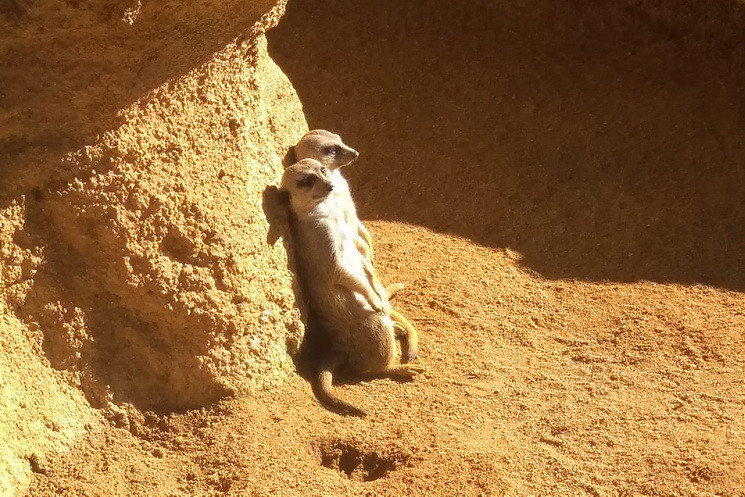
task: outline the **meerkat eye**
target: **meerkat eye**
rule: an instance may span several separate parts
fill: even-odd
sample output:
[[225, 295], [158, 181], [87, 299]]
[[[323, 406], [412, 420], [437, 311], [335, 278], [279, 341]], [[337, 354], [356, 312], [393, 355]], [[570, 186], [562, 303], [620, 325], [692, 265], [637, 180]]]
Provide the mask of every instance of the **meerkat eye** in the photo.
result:
[[323, 152], [325, 155], [335, 156], [339, 153], [341, 149], [338, 145], [333, 146], [324, 147]]
[[327, 169], [324, 167], [323, 167], [319, 170], [324, 174], [328, 173], [327, 172]]
[[297, 182], [298, 187], [301, 188], [305, 188], [312, 187], [316, 181], [316, 177], [313, 175], [308, 175], [302, 179]]

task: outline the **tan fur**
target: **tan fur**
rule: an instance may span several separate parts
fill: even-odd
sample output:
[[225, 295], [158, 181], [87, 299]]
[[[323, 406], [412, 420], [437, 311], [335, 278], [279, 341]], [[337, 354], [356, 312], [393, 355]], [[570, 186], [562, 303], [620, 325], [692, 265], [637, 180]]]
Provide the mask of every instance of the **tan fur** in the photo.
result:
[[[372, 237], [370, 233], [357, 216], [355, 205], [347, 182], [341, 173], [341, 168], [351, 163], [359, 156], [358, 152], [344, 143], [339, 135], [323, 129], [314, 129], [305, 134], [294, 148], [294, 152], [296, 160], [311, 158], [316, 160], [332, 171], [332, 179], [334, 186], [334, 195], [343, 214], [349, 225], [356, 229], [357, 234], [354, 238], [355, 245], [367, 260], [372, 262], [373, 258]], [[413, 335], [414, 339], [407, 339], [407, 348], [404, 356], [407, 361], [413, 360], [417, 356], [416, 329], [403, 315], [393, 310], [389, 315], [393, 320], [397, 330], [406, 329], [405, 338]], [[373, 270], [369, 268], [372, 278], [372, 286], [380, 296], [384, 299], [385, 289]], [[396, 292], [404, 286], [397, 284]]]
[[320, 129], [315, 129], [305, 134], [294, 148], [295, 157], [298, 161], [307, 158], [311, 158], [317, 160], [332, 171], [332, 176], [334, 184], [334, 194], [341, 208], [348, 223], [356, 229], [358, 237], [354, 240], [359, 249], [368, 260], [373, 261], [372, 237], [369, 231], [358, 218], [348, 183], [341, 173], [341, 168], [350, 164], [359, 156], [358, 152], [344, 143], [339, 135]]
[[317, 160], [304, 159], [286, 169], [282, 182], [282, 189], [289, 192], [298, 274], [309, 305], [332, 340], [332, 347], [320, 366], [316, 381], [322, 398], [334, 406], [352, 414], [360, 414], [364, 412], [336, 398], [331, 391], [332, 372], [342, 365], [358, 373], [391, 375], [412, 377], [424, 370], [422, 366], [408, 364], [397, 364], [394, 321], [388, 315], [391, 310], [386, 289], [378, 290], [372, 288], [376, 281], [371, 263], [358, 250], [355, 243], [356, 232], [347, 222], [344, 214], [331, 193], [335, 187], [331, 179], [331, 172]]

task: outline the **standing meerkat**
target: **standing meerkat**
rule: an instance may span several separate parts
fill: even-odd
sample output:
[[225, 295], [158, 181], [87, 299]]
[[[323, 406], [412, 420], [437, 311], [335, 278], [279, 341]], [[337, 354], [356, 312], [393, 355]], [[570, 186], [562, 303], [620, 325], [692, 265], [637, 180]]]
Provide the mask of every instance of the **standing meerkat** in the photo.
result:
[[342, 366], [362, 374], [383, 374], [410, 378], [425, 370], [421, 365], [396, 363], [395, 335], [403, 336], [406, 331], [404, 327], [395, 325], [388, 313], [387, 293], [381, 296], [372, 287], [372, 265], [356, 248], [354, 242], [355, 231], [347, 222], [332, 193], [335, 188], [330, 170], [316, 160], [304, 159], [286, 169], [282, 179], [281, 189], [289, 193], [292, 227], [298, 276], [311, 310], [332, 342], [321, 362], [315, 380], [320, 400], [338, 410], [355, 415], [365, 415], [364, 411], [340, 399], [332, 393], [333, 373]]
[[362, 296], [369, 307], [376, 311], [386, 311], [386, 303], [373, 286], [374, 276], [372, 266], [355, 247], [353, 232], [344, 218], [333, 195], [334, 187], [330, 170], [317, 161], [310, 159], [304, 159], [286, 169], [279, 189], [289, 192], [290, 208], [293, 215], [293, 225], [296, 245], [303, 248], [296, 250], [298, 259], [308, 263], [301, 266], [310, 273], [305, 276], [319, 272], [324, 281], [314, 277], [313, 281], [314, 287], [322, 282], [327, 286], [344, 287]]
[[355, 237], [355, 243], [359, 249], [368, 260], [372, 261], [373, 257], [372, 240], [371, 234], [357, 216], [356, 209], [351, 196], [349, 185], [341, 173], [341, 168], [349, 164], [358, 158], [359, 153], [344, 143], [339, 135], [320, 129], [308, 131], [294, 147], [295, 159], [297, 161], [308, 158], [314, 159], [320, 162], [332, 172], [332, 178], [334, 186], [334, 195], [337, 199], [348, 223], [355, 228], [359, 238]]
[[[341, 173], [341, 168], [351, 163], [359, 157], [359, 153], [344, 143], [339, 135], [323, 129], [317, 129], [307, 132], [294, 147], [295, 160], [299, 161], [308, 158], [317, 160], [330, 170], [334, 188], [333, 194], [348, 223], [352, 228], [354, 233], [353, 238], [355, 245], [368, 261], [372, 262], [373, 258], [372, 237], [369, 231], [358, 218], [348, 183]], [[404, 357], [407, 362], [413, 360], [418, 355], [417, 332], [413, 324], [404, 316], [396, 310], [389, 308], [388, 313], [394, 321], [397, 329], [403, 328], [407, 337]], [[373, 277], [372, 285], [382, 298], [389, 299], [403, 288], [403, 284], [392, 285], [386, 289], [377, 278]]]

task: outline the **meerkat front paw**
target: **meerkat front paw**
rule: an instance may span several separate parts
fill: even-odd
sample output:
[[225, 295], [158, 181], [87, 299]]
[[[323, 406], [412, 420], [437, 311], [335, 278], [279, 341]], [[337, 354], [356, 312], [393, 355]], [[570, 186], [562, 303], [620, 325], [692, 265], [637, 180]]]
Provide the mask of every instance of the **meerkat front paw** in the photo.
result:
[[378, 297], [371, 302], [371, 307], [377, 312], [384, 315], [389, 315], [391, 308], [391, 306], [389, 302]]

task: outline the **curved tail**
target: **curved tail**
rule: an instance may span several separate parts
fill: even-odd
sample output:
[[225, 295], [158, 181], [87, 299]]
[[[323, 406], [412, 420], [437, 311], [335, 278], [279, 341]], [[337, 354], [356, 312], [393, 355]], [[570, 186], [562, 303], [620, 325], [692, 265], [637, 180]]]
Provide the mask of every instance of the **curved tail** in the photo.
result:
[[314, 386], [315, 394], [318, 400], [328, 408], [339, 413], [363, 417], [367, 415], [365, 411], [350, 404], [334, 395], [332, 385], [333, 377], [333, 373], [340, 363], [338, 356], [333, 355], [324, 359], [319, 366], [315, 379], [316, 381]]

